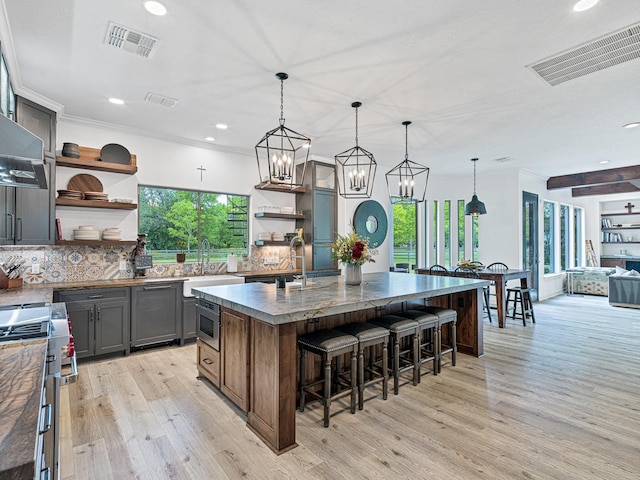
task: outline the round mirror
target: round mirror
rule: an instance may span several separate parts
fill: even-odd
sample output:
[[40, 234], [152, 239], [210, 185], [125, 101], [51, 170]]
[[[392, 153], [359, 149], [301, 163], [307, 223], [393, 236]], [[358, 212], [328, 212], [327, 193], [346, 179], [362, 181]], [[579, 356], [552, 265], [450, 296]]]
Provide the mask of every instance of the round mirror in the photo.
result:
[[388, 224], [387, 220], [387, 216], [385, 211], [381, 204], [373, 200], [368, 200], [361, 203], [356, 209], [353, 219], [353, 225], [356, 232], [360, 237], [368, 237], [370, 240], [370, 246], [374, 248], [380, 246], [384, 241], [386, 237]]
[[372, 234], [376, 232], [378, 227], [378, 223], [376, 217], [372, 215], [370, 215], [367, 219], [365, 224], [367, 232], [370, 234]]

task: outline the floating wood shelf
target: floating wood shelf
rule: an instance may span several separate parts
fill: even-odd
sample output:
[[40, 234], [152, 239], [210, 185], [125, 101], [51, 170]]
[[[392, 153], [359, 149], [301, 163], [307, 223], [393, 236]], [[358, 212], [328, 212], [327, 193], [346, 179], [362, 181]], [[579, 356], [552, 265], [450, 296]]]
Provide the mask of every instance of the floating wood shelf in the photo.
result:
[[618, 242], [601, 242], [604, 244], [639, 244], [640, 242], [640, 241], [630, 241], [632, 242], [626, 241], [620, 241]]
[[609, 216], [619, 216], [636, 215], [640, 215], [640, 212], [632, 212], [630, 213], [626, 212], [623, 212], [619, 213], [602, 213], [601, 215], [602, 217]]
[[604, 231], [615, 230], [626, 230], [630, 229], [635, 230], [640, 230], [640, 225], [636, 226], [632, 226], [618, 227], [609, 227], [601, 229]]
[[56, 166], [64, 166], [68, 167], [111, 172], [131, 175], [137, 173], [137, 162], [136, 155], [131, 154], [131, 160], [130, 164], [122, 164], [99, 161], [100, 153], [100, 149], [79, 146], [80, 157], [76, 158], [61, 156], [56, 156]]
[[301, 186], [292, 189], [289, 185], [282, 184], [266, 183], [262, 183], [254, 186], [259, 190], [263, 190], [274, 191], [284, 193], [305, 193], [305, 188]]
[[87, 245], [106, 246], [110, 245], [123, 246], [137, 245], [137, 241], [118, 241], [96, 240], [56, 240], [56, 245]]
[[67, 198], [56, 198], [56, 206], [64, 206], [98, 208], [115, 209], [130, 210], [134, 210], [137, 208], [137, 204], [133, 203], [123, 203], [92, 200], [83, 200]]
[[266, 219], [270, 218], [275, 219], [303, 219], [306, 217], [302, 214], [290, 214], [276, 213], [262, 212], [258, 212], [254, 214], [256, 218], [262, 218]]

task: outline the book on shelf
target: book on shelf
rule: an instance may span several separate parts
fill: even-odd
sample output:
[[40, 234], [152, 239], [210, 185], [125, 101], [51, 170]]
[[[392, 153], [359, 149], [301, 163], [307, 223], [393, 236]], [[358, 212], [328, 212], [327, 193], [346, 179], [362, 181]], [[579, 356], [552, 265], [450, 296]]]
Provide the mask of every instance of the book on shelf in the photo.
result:
[[62, 240], [63, 239], [62, 234], [61, 223], [60, 218], [56, 218], [56, 224], [57, 238], [58, 240]]

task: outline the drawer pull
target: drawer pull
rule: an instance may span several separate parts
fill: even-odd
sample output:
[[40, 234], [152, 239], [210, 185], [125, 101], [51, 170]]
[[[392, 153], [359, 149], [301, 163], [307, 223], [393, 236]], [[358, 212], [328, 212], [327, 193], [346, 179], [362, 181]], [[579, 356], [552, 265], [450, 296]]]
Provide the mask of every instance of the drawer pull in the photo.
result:
[[94, 295], [88, 295], [87, 298], [90, 299], [94, 299], [103, 298], [104, 296], [104, 294], [98, 294]]
[[43, 429], [40, 433], [43, 434], [47, 432], [51, 429], [52, 425], [52, 406], [49, 402], [49, 404], [43, 406], [42, 408], [46, 408], [47, 409], [46, 416], [46, 422]]
[[150, 290], [162, 290], [169, 289], [172, 287], [169, 285], [165, 286], [147, 286], [143, 287], [143, 290], [147, 291]]
[[208, 365], [212, 365], [213, 363], [213, 361], [208, 358], [203, 358], [202, 362]]

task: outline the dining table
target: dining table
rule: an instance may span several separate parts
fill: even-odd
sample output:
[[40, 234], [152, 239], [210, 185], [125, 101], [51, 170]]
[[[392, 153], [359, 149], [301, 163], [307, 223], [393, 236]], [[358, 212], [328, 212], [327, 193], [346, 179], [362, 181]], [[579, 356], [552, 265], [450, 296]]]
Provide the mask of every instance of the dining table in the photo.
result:
[[[495, 289], [498, 323], [499, 328], [504, 328], [506, 325], [506, 319], [507, 309], [506, 304], [507, 294], [506, 296], [507, 282], [510, 280], [520, 280], [520, 286], [527, 289], [530, 285], [531, 275], [531, 270], [513, 269], [490, 269], [485, 267], [483, 268], [475, 268], [473, 269], [480, 279], [488, 280], [494, 283]], [[448, 267], [447, 272], [439, 271], [432, 271], [428, 268], [418, 268], [414, 270], [418, 274], [468, 276], [466, 272], [455, 272], [457, 267]]]

